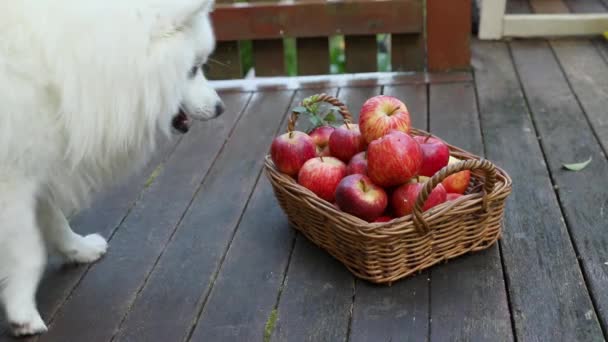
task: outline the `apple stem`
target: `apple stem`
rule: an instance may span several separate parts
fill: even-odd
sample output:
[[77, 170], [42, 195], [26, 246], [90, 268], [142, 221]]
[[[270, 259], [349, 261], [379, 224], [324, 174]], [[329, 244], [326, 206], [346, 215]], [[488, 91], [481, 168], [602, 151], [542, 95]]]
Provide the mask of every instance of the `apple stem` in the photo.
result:
[[390, 116], [394, 114], [394, 113], [400, 109], [400, 106], [398, 106], [394, 109], [389, 113], [388, 112], [388, 116]]
[[319, 156], [320, 159], [323, 163], [324, 159], [323, 161], [323, 156]]
[[350, 126], [348, 121], [345, 121], [344, 123], [348, 130], [350, 130]]
[[429, 133], [426, 137], [426, 139], [424, 141], [425, 143], [430, 139], [432, 135], [430, 134]]
[[294, 132], [292, 131], [290, 131], [289, 134], [289, 138], [292, 139], [293, 137]]
[[363, 191], [366, 192], [367, 192], [367, 189], [364, 181], [362, 180], [360, 180], [360, 183]]

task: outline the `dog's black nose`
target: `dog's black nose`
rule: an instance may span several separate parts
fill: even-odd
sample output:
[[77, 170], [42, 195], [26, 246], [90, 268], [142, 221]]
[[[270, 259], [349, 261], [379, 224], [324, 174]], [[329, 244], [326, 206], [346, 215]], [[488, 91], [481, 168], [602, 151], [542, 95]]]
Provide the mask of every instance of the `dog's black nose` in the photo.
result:
[[215, 106], [215, 117], [217, 117], [221, 115], [225, 110], [225, 104], [224, 106], [223, 102], [217, 102]]

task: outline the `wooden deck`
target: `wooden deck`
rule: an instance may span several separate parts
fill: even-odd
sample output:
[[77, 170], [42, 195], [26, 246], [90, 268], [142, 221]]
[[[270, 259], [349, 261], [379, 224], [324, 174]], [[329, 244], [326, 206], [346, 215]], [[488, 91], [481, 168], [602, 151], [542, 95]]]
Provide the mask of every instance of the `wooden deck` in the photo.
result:
[[[39, 289], [39, 307], [51, 330], [35, 341], [263, 341], [271, 331], [270, 341], [604, 341], [608, 324], [608, 162], [608, 45], [602, 41], [575, 40], [503, 43], [473, 42], [473, 72], [437, 75], [365, 76], [303, 79], [275, 85], [219, 82], [228, 112], [214, 121], [196, 124], [194, 129], [175, 143], [167, 143], [145, 172], [99, 199], [93, 207], [72, 220], [79, 233], [99, 232], [110, 239], [109, 253], [95, 265], [50, 269]], [[320, 91], [338, 95], [356, 114], [364, 99], [382, 93], [401, 97], [410, 107], [415, 127], [428, 129], [456, 145], [493, 160], [513, 176], [513, 192], [508, 201], [503, 237], [496, 246], [484, 252], [465, 256], [389, 286], [374, 286], [353, 278], [343, 266], [290, 229], [262, 172], [263, 158], [273, 137], [284, 129], [286, 113], [304, 97]], [[593, 157], [588, 167], [578, 173], [562, 169], [562, 163], [582, 161]], [[0, 342], [13, 340], [0, 332]]]

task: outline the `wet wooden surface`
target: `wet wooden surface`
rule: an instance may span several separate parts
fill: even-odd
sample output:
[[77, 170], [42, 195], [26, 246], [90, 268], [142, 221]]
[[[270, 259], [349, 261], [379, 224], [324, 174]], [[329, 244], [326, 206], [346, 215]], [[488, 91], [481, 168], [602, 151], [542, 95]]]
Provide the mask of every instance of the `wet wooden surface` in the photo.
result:
[[[603, 341], [608, 315], [608, 243], [606, 228], [608, 213], [608, 163], [606, 152], [608, 73], [605, 41], [555, 41], [534, 40], [526, 42], [473, 42], [473, 71], [430, 76], [422, 74], [384, 77], [316, 79], [316, 85], [299, 89], [297, 81], [277, 80], [283, 84], [244, 84], [240, 89], [228, 85], [222, 93], [229, 110], [217, 120], [197, 124], [193, 130], [175, 142], [166, 142], [149, 166], [123, 186], [100, 197], [92, 207], [72, 220], [75, 230], [82, 233], [100, 232], [111, 241], [107, 256], [91, 266], [63, 267], [50, 266], [38, 292], [38, 303], [50, 332], [31, 341], [397, 341]], [[270, 185], [262, 172], [263, 158], [274, 136], [284, 131], [286, 115], [303, 97], [320, 92], [335, 94], [346, 103], [356, 117], [364, 99], [382, 93], [397, 96], [409, 105], [415, 127], [431, 130], [449, 142], [485, 156], [506, 170], [513, 177], [513, 192], [507, 204], [503, 236], [495, 246], [483, 252], [462, 257], [386, 287], [355, 279], [341, 264], [292, 230], [273, 196]], [[588, 167], [578, 173], [564, 170], [560, 165], [593, 158]], [[2, 322], [0, 341], [11, 341]]]

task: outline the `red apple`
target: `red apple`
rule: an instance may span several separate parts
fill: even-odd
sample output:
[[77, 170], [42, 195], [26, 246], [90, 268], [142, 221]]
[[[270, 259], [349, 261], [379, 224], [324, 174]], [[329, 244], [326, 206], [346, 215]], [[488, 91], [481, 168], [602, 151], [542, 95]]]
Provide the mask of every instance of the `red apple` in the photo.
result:
[[411, 127], [411, 120], [409, 112], [405, 104], [395, 97], [384, 95], [379, 95], [368, 99], [362, 106], [359, 118], [359, 124], [362, 135], [367, 143], [369, 143], [383, 136], [392, 130], [396, 130], [408, 133]]
[[316, 156], [315, 145], [313, 139], [305, 133], [298, 131], [293, 131], [291, 132], [285, 133], [275, 138], [274, 139], [271, 145], [271, 158], [279, 171], [291, 176], [297, 175], [304, 162]]
[[380, 187], [374, 184], [367, 176], [360, 174], [355, 174], [344, 177], [340, 182], [336, 190], [336, 202], [342, 211], [349, 213], [369, 222], [374, 220], [383, 214], [388, 204], [388, 198], [385, 191]]
[[418, 173], [422, 163], [422, 152], [418, 143], [409, 135], [400, 131], [393, 130], [384, 136], [370, 143], [367, 150], [368, 170], [368, 174], [372, 181], [376, 184], [383, 187], [388, 187], [403, 184]]
[[388, 216], [381, 216], [379, 217], [375, 220], [372, 222], [388, 222], [393, 220], [395, 218]]
[[448, 165], [450, 154], [449, 147], [440, 139], [430, 136], [415, 136], [414, 138], [419, 144], [422, 150], [423, 158], [422, 165], [419, 174], [424, 176], [431, 177], [442, 168]]
[[353, 156], [347, 165], [347, 175], [356, 174], [360, 174], [367, 175], [367, 161], [366, 152], [360, 152]]
[[346, 164], [334, 157], [315, 157], [305, 162], [298, 174], [298, 183], [311, 191], [321, 198], [329, 202], [334, 202], [336, 189], [341, 180], [346, 176]]
[[[393, 194], [391, 200], [391, 204], [394, 211], [395, 215], [400, 217], [408, 215], [412, 213], [418, 196], [424, 185], [420, 183], [407, 183], [396, 189]], [[422, 209], [425, 211], [435, 206], [445, 202], [447, 194], [444, 187], [440, 184], [434, 188], [424, 204]]]
[[309, 135], [313, 140], [316, 146], [317, 156], [330, 156], [329, 143], [329, 139], [335, 128], [331, 126], [319, 126], [312, 130]]
[[364, 150], [366, 145], [361, 135], [358, 124], [343, 124], [334, 130], [329, 139], [329, 147], [331, 155], [332, 156], [336, 157], [346, 163], [356, 154]]
[[454, 200], [463, 196], [462, 194], [456, 193], [447, 193], [446, 197], [446, 201], [450, 201]]
[[[442, 184], [448, 193], [455, 193], [464, 194], [469, 185], [471, 174], [470, 170], [465, 170], [460, 172], [453, 174], [445, 178], [442, 182]], [[448, 165], [449, 165], [462, 161], [452, 156], [450, 156]]]

